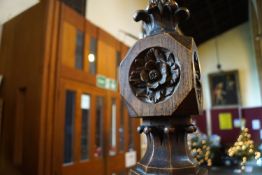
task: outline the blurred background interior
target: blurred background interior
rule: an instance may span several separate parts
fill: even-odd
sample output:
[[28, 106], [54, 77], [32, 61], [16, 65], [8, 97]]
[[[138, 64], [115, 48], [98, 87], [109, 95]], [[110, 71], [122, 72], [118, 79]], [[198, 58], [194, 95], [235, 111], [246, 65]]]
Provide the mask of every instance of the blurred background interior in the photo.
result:
[[[144, 154], [147, 144], [144, 137], [140, 137], [136, 131], [141, 121], [129, 118], [125, 104], [119, 95], [118, 74], [118, 66], [130, 47], [139, 39], [143, 37], [142, 24], [133, 22], [132, 16], [136, 10], [146, 8], [148, 0], [0, 0], [0, 174], [7, 175], [127, 175], [128, 171]], [[190, 19], [180, 24], [179, 29], [182, 34], [193, 37], [198, 45], [199, 53], [202, 69], [202, 77], [204, 100], [204, 113], [193, 118], [199, 129], [197, 133], [189, 137], [188, 141], [193, 155], [202, 166], [208, 167], [210, 175], [230, 175], [244, 173], [255, 175], [262, 174], [262, 160], [258, 157], [262, 149], [262, 11], [262, 1], [258, 0], [177, 0], [178, 5], [189, 8], [191, 15]]]

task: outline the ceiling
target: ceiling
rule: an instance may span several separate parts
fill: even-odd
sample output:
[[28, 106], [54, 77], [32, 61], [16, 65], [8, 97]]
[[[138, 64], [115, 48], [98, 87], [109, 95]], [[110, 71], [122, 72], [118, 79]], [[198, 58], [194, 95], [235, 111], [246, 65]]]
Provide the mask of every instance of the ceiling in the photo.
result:
[[180, 24], [180, 28], [184, 34], [190, 36], [194, 37], [196, 42], [198, 45], [218, 35], [247, 21], [248, 21], [248, 0], [177, 0], [178, 4], [182, 7], [187, 7], [190, 11], [191, 15], [190, 19]]

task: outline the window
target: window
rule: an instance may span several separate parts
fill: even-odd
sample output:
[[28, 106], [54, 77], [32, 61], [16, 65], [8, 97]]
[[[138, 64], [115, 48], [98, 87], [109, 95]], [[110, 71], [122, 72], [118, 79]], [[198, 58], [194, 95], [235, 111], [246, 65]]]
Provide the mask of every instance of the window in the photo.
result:
[[90, 43], [90, 51], [88, 56], [89, 64], [89, 73], [95, 75], [97, 70], [97, 66], [96, 68], [97, 64], [97, 39], [95, 37], [91, 36]]
[[86, 12], [86, 6], [87, 0], [62, 0], [64, 3], [79, 13], [80, 15], [85, 16]]
[[67, 92], [66, 90], [66, 95], [65, 114], [65, 126], [64, 131], [65, 135], [64, 140], [64, 162], [65, 164], [73, 162], [73, 143], [74, 127], [75, 109], [75, 99], [76, 93], [73, 91], [69, 90]]
[[76, 47], [75, 56], [76, 62], [75, 67], [80, 70], [83, 70], [83, 58], [84, 42], [84, 33], [81, 31], [77, 30], [77, 36]]
[[96, 147], [94, 155], [94, 157], [101, 158], [99, 157], [103, 157], [103, 125], [104, 119], [103, 121], [104, 111], [104, 98], [99, 96], [99, 97], [96, 98], [96, 124], [95, 141]]
[[81, 99], [82, 118], [81, 127], [82, 127], [81, 130], [81, 160], [88, 160], [89, 158], [89, 140], [90, 132], [89, 134], [90, 122], [90, 105], [91, 101], [90, 99], [90, 95], [86, 94], [82, 94]]

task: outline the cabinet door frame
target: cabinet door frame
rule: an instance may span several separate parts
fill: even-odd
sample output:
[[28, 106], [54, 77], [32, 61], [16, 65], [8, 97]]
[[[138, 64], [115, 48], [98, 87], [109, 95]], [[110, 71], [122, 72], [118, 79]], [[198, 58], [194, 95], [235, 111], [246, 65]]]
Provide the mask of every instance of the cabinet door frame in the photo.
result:
[[[88, 58], [90, 51], [91, 37], [95, 38], [97, 41], [98, 37], [98, 28], [90, 22], [88, 21], [82, 16], [66, 5], [62, 3], [61, 8], [61, 16], [60, 29], [59, 52], [59, 63], [61, 67], [60, 72], [61, 70], [61, 77], [79, 81], [91, 85], [96, 86], [96, 75], [90, 74], [89, 71], [89, 63]], [[71, 38], [73, 41], [68, 41], [68, 38], [64, 37], [68, 35], [63, 32], [66, 32], [65, 27], [65, 25], [72, 27], [71, 32], [72, 33], [73, 31], [76, 35], [77, 31], [79, 31], [84, 33], [83, 44], [83, 63], [82, 61], [83, 66], [83, 70], [78, 70], [80, 69], [75, 68], [75, 54], [73, 62], [72, 60], [68, 63], [64, 60], [63, 55], [64, 55], [63, 50], [67, 42], [68, 43], [72, 43], [76, 44], [76, 38], [73, 39]]]
[[[127, 111], [126, 106], [123, 111], [124, 115], [124, 124], [124, 150], [120, 152], [120, 134], [119, 130], [120, 126], [120, 115], [121, 99], [119, 93], [95, 88], [85, 84], [71, 80], [61, 79], [59, 95], [58, 102], [58, 113], [55, 120], [56, 125], [55, 130], [55, 146], [56, 150], [55, 155], [58, 169], [56, 171], [60, 175], [71, 175], [75, 174], [79, 172], [81, 175], [87, 172], [94, 170], [94, 172], [89, 172], [99, 174], [96, 170], [99, 169], [104, 173], [101, 174], [106, 174], [110, 175], [114, 173], [118, 174], [122, 172], [127, 172], [129, 168], [125, 168], [125, 154], [129, 151], [128, 146], [129, 132], [128, 127], [128, 122], [130, 122]], [[64, 165], [64, 153], [62, 148], [64, 148], [64, 138], [65, 112], [65, 107], [66, 99], [65, 95], [67, 90], [75, 91], [76, 95], [75, 103], [76, 107], [75, 112], [76, 117], [75, 121], [76, 133], [74, 140], [75, 147], [74, 152], [74, 159], [76, 160], [74, 164], [70, 164]], [[82, 94], [86, 94], [90, 95], [91, 100], [90, 113], [90, 124], [91, 126], [90, 131], [89, 154], [90, 159], [85, 161], [81, 161], [80, 157], [81, 147], [80, 143], [81, 131], [81, 117], [80, 100]], [[96, 109], [96, 97], [100, 96], [104, 98], [104, 128], [102, 132], [104, 138], [103, 147], [103, 157], [99, 158], [96, 158], [93, 153], [95, 152], [95, 140], [96, 114], [94, 109]], [[111, 102], [113, 98], [116, 100], [116, 147], [116, 156], [109, 156], [110, 139], [111, 125]], [[136, 132], [136, 128], [139, 124], [139, 119], [130, 119], [133, 123], [132, 128], [133, 128], [132, 133], [134, 136], [134, 150], [137, 154], [137, 160], [140, 156], [140, 137]], [[117, 164], [114, 162], [118, 162]]]
[[[97, 158], [93, 154], [96, 148], [94, 147], [95, 143], [95, 125], [96, 119], [95, 115], [96, 103], [96, 97], [100, 96], [104, 98], [104, 104], [106, 107], [106, 93], [103, 91], [75, 81], [62, 79], [60, 85], [60, 89], [58, 109], [58, 113], [56, 121], [57, 126], [55, 130], [56, 150], [55, 157], [57, 157], [56, 163], [60, 165], [58, 166], [61, 170], [57, 170], [58, 174], [65, 175], [72, 175], [77, 173], [83, 175], [87, 173], [96, 174], [100, 174], [105, 172], [105, 157]], [[75, 112], [74, 137], [74, 147], [73, 151], [74, 157], [74, 163], [64, 164], [64, 142], [65, 108], [66, 99], [65, 95], [67, 90], [71, 90], [76, 93], [75, 104]], [[81, 124], [82, 120], [81, 107], [81, 102], [80, 102], [82, 94], [86, 94], [90, 95], [91, 103], [90, 109], [89, 124], [90, 128], [89, 141], [89, 160], [81, 160]], [[106, 115], [107, 111], [105, 106], [104, 113], [104, 118], [106, 121]], [[105, 143], [104, 141], [103, 146], [103, 150], [105, 153]], [[105, 130], [103, 130], [103, 137], [105, 137]]]

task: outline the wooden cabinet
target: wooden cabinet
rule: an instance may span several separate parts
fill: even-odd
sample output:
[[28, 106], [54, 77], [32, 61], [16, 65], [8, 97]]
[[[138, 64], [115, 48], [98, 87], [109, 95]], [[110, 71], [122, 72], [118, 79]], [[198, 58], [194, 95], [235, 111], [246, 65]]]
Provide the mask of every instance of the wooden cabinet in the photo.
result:
[[[62, 132], [56, 139], [66, 138], [65, 122], [66, 116], [65, 112], [68, 108], [66, 104], [66, 93], [73, 93], [74, 99], [75, 114], [73, 118], [77, 119], [74, 124], [73, 133], [79, 133], [75, 137], [72, 152], [70, 161], [65, 162], [65, 150], [61, 151], [61, 147], [66, 146], [64, 141], [60, 141], [60, 146], [56, 147], [60, 152], [60, 160], [62, 168], [62, 175], [85, 174], [116, 174], [127, 173], [128, 168], [125, 167], [125, 154], [129, 151], [137, 151], [137, 156], [139, 156], [139, 137], [135, 134], [136, 128], [140, 122], [129, 120], [125, 106], [121, 100], [118, 91], [107, 90], [96, 87], [96, 76], [100, 75], [112, 80], [117, 80], [118, 66], [125, 53], [127, 52], [128, 48], [103, 30], [96, 27], [66, 6], [62, 5], [61, 37], [60, 51], [61, 59], [61, 85], [60, 89], [61, 97], [59, 106], [64, 109], [58, 114], [61, 118], [56, 122], [62, 125], [57, 133]], [[83, 137], [81, 127], [83, 124], [83, 116], [81, 112], [81, 103], [86, 103], [81, 101], [84, 94], [86, 95], [86, 99], [89, 99], [90, 107], [89, 116], [88, 135], [86, 135], [88, 146], [88, 160], [81, 160], [81, 149], [83, 146], [80, 141]], [[98, 99], [103, 107], [102, 111], [98, 111], [99, 104]], [[99, 118], [101, 121], [97, 121]], [[69, 135], [69, 141], [71, 136]]]
[[[140, 139], [136, 131], [139, 121], [129, 119], [124, 103], [120, 97], [116, 83], [115, 89], [109, 90], [106, 84], [104, 88], [97, 85], [97, 76], [102, 76], [107, 81], [116, 81], [118, 77], [118, 66], [128, 49], [125, 45], [101, 29], [95, 26], [72, 9], [59, 1], [45, 0], [5, 25], [4, 29], [2, 47], [0, 51], [0, 74], [5, 75], [5, 82], [0, 92], [0, 99], [4, 99], [3, 114], [3, 125], [0, 149], [0, 174], [17, 175], [15, 174], [30, 175], [122, 175], [128, 172], [125, 162], [126, 153], [135, 152], [138, 159], [140, 156]], [[34, 31], [30, 31], [33, 26]]]

